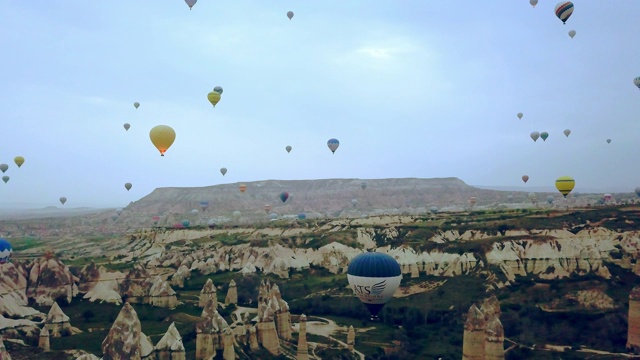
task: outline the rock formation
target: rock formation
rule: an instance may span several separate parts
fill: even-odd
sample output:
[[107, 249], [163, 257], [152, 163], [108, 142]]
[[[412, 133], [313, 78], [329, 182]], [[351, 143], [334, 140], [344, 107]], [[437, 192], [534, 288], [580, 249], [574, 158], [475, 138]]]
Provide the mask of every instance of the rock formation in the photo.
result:
[[470, 308], [465, 322], [463, 340], [463, 353], [462, 360], [485, 360], [485, 338], [486, 322], [483, 314], [474, 303]]
[[26, 294], [30, 298], [35, 299], [36, 303], [42, 306], [50, 306], [57, 300], [65, 301], [70, 304], [73, 297], [78, 294], [77, 282], [78, 280], [63, 263], [49, 254], [32, 261]]
[[249, 341], [250, 349], [254, 351], [259, 349], [259, 345], [257, 337], [257, 327], [252, 325], [249, 329]]
[[26, 294], [27, 284], [27, 278], [28, 272], [22, 263], [18, 262], [8, 262], [0, 265], [0, 315], [15, 317], [23, 317], [41, 314], [36, 310], [28, 306], [28, 298]]
[[354, 351], [355, 341], [355, 331], [352, 325], [349, 326], [347, 337], [347, 343], [349, 351]]
[[504, 341], [504, 332], [502, 324], [496, 314], [494, 314], [487, 324], [485, 332], [486, 337], [485, 348], [485, 360], [505, 360]]
[[99, 360], [101, 359], [92, 354], [85, 353], [77, 357], [76, 360]]
[[71, 327], [68, 316], [64, 314], [62, 310], [55, 301], [49, 311], [45, 320], [45, 325], [51, 337], [58, 337], [72, 335], [80, 331]]
[[152, 285], [149, 291], [149, 304], [155, 306], [168, 308], [173, 309], [178, 305], [178, 301], [176, 296], [176, 292], [170, 287], [167, 281], [163, 280], [160, 276], [156, 276]]
[[176, 272], [172, 277], [172, 285], [177, 287], [179, 288], [183, 288], [184, 286], [184, 281], [190, 278], [191, 277], [191, 273], [190, 269], [186, 266], [185, 265], [181, 265]]
[[235, 359], [234, 336], [233, 335], [230, 329], [228, 327], [224, 329], [223, 334], [223, 348], [224, 346], [223, 355], [223, 359], [226, 360], [235, 360]]
[[229, 286], [227, 294], [225, 298], [225, 305], [236, 304], [237, 304], [238, 300], [238, 296], [236, 284], [234, 280], [232, 279], [229, 284]]
[[141, 325], [136, 312], [129, 303], [125, 303], [110, 330], [108, 335], [102, 343], [103, 360], [141, 360]]
[[258, 312], [257, 335], [258, 341], [265, 349], [275, 356], [280, 354], [280, 345], [278, 335], [276, 329], [273, 310], [265, 302], [259, 303]]
[[228, 328], [229, 326], [225, 319], [218, 313], [215, 306], [216, 302], [210, 297], [204, 307], [201, 315], [201, 319], [196, 325], [196, 360], [208, 359], [216, 354], [216, 351], [223, 349], [224, 345], [222, 333], [224, 329]]
[[100, 272], [94, 261], [92, 261], [83, 267], [80, 271], [78, 275], [78, 289], [79, 293], [87, 293], [97, 285], [100, 279]]
[[301, 314], [299, 321], [299, 329], [297, 349], [296, 360], [309, 360], [308, 347], [306, 336], [307, 335], [306, 330], [306, 326], [307, 318], [305, 314]]
[[634, 352], [640, 351], [640, 286], [635, 286], [632, 290], [629, 296], [629, 303], [628, 326], [628, 334], [626, 347], [629, 351]]
[[5, 345], [4, 345], [2, 337], [0, 335], [0, 359], [3, 360], [11, 360], [11, 356], [10, 355], [7, 351]]
[[[44, 351], [46, 351], [44, 352], [50, 351], [50, 340], [49, 331], [48, 331], [46, 326], [44, 326], [41, 330], [39, 336], [38, 347]], [[0, 359], [2, 359], [1, 356]]]
[[141, 333], [140, 339], [141, 359], [144, 360], [156, 360], [156, 355], [154, 346], [149, 336], [145, 335], [142, 331]]
[[199, 299], [199, 307], [205, 307], [211, 298], [214, 302], [213, 309], [217, 309], [217, 299], [216, 288], [213, 283], [211, 279], [207, 279], [207, 280], [201, 291]]
[[492, 296], [484, 300], [481, 306], [480, 310], [484, 315], [487, 322], [495, 316], [500, 316], [501, 312], [499, 301], [495, 295]]
[[110, 272], [102, 266], [98, 269], [98, 280], [94, 281], [95, 285], [89, 289], [83, 297], [85, 299], [89, 299], [89, 301], [93, 302], [97, 301], [110, 303], [118, 305], [122, 304], [122, 297], [120, 294], [120, 286], [118, 282], [126, 278], [122, 272]]
[[159, 341], [155, 346], [156, 358], [158, 360], [176, 360], [185, 358], [185, 351], [184, 347], [182, 343], [182, 339], [178, 331], [175, 326], [175, 323], [171, 323], [171, 324], [163, 337]]

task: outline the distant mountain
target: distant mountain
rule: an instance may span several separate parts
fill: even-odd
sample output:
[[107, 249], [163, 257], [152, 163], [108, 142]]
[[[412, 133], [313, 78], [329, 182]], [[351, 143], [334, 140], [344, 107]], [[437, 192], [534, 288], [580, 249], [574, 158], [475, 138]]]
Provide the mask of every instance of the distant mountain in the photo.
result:
[[[490, 186], [474, 185], [474, 187], [481, 189], [495, 190], [500, 191], [508, 191], [531, 192], [549, 192], [553, 193], [557, 192], [556, 188], [552, 186], [541, 186], [537, 187], [521, 186]], [[582, 188], [581, 186], [579, 193], [586, 194], [623, 193], [632, 193], [633, 189], [613, 187], [609, 189], [587, 188]]]

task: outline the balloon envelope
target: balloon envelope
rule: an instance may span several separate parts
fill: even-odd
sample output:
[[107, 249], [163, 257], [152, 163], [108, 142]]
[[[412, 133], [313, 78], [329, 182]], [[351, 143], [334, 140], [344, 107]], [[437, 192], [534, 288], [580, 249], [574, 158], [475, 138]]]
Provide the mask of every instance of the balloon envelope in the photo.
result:
[[127, 132], [130, 127], [130, 124], [128, 123], [126, 123], [122, 126], [124, 127]]
[[264, 209], [267, 214], [269, 213], [270, 210], [271, 212], [272, 206], [270, 205], [264, 205]]
[[209, 101], [213, 106], [215, 109], [216, 104], [220, 101], [221, 97], [221, 94], [217, 92], [213, 91], [212, 91], [208, 93], [207, 97]]
[[3, 173], [7, 171], [8, 169], [8, 165], [6, 164], [0, 164], [0, 169]]
[[634, 190], [634, 191], [636, 194], [636, 195], [640, 197], [640, 187], [636, 187]]
[[138, 102], [134, 102], [134, 104], [133, 104], [136, 109], [138, 109], [140, 105], [140, 103]]
[[607, 139], [606, 141], [607, 143], [611, 143], [611, 139]]
[[60, 197], [59, 201], [64, 205], [66, 203], [67, 199], [66, 197]]
[[218, 86], [214, 87], [213, 91], [218, 93], [221, 94], [223, 93], [223, 88], [221, 86]]
[[288, 192], [283, 192], [279, 195], [279, 199], [280, 198], [282, 202], [286, 202], [286, 201], [289, 197], [289, 196]]
[[540, 137], [540, 133], [535, 131], [531, 133], [530, 136], [533, 140], [535, 142]]
[[10, 177], [5, 175], [5, 176], [2, 177], [2, 180], [5, 182], [3, 183], [7, 183], [10, 179]]
[[433, 205], [430, 209], [430, 212], [434, 214], [438, 212], [438, 208], [434, 206]]
[[546, 141], [547, 137], [548, 139], [549, 134], [547, 132], [543, 132], [541, 133], [540, 134], [540, 138], [544, 139], [542, 140], [545, 141]]
[[154, 224], [154, 225], [158, 223], [160, 219], [160, 216], [156, 216], [158, 215], [152, 217], [152, 221]]
[[288, 11], [287, 13], [287, 17], [288, 17], [290, 21], [294, 15], [294, 13], [292, 11]]
[[191, 11], [191, 9], [195, 4], [196, 4], [197, 0], [185, 0], [185, 2], [189, 7]]
[[159, 151], [162, 157], [164, 154], [173, 143], [175, 141], [176, 135], [175, 131], [171, 127], [164, 125], [158, 125], [151, 129], [149, 135], [151, 140], [153, 144]]
[[530, 4], [535, 8], [536, 4], [537, 6], [538, 1], [539, 0], [530, 0]]
[[188, 220], [182, 220], [181, 224], [182, 224], [183, 227], [189, 227], [190, 223], [190, 221]]
[[239, 184], [239, 188], [240, 192], [244, 193], [246, 191], [247, 187], [245, 184], [241, 184], [240, 186]]
[[365, 190], [367, 186], [367, 183], [366, 182], [362, 182], [361, 185], [360, 185], [363, 190]]
[[302, 220], [306, 219], [306, 214], [304, 213], [300, 213], [299, 215], [298, 213], [298, 217], [301, 221]]
[[292, 149], [292, 147], [290, 146], [286, 146], [286, 148], [285, 148], [288, 153], [290, 153], [290, 152]]
[[569, 129], [565, 129], [563, 132], [566, 137], [567, 137], [571, 134], [571, 130]]
[[128, 192], [132, 187], [132, 184], [130, 183], [125, 183], [124, 187], [125, 187]]
[[227, 173], [227, 169], [223, 167], [223, 168], [220, 169], [220, 171], [223, 176]]
[[523, 115], [524, 114], [520, 112], [520, 113], [517, 114], [517, 117], [520, 119], [522, 119]]
[[25, 160], [22, 156], [16, 156], [14, 159], [14, 161], [18, 167], [21, 167]]
[[339, 146], [339, 144], [340, 144], [338, 140], [334, 138], [328, 140], [327, 145], [332, 152], [332, 153], [336, 153], [335, 152]]
[[116, 210], [116, 214], [119, 215], [121, 215], [123, 211], [123, 209], [121, 208], [117, 208]]
[[634, 82], [634, 85], [640, 89], [640, 77], [636, 77], [633, 82]]
[[555, 7], [555, 13], [558, 18], [564, 23], [565, 23], [572, 14], [574, 9], [574, 6], [572, 2], [566, 2], [562, 1], [564, 2], [559, 2]]
[[402, 277], [400, 266], [394, 258], [384, 253], [372, 252], [365, 252], [352, 259], [348, 267], [347, 276], [348, 282], [355, 294], [365, 305], [368, 309], [372, 318], [376, 318], [379, 312], [385, 304], [389, 301], [400, 284]]
[[574, 179], [568, 176], [564, 176], [560, 177], [556, 180], [555, 185], [558, 191], [566, 198], [567, 195], [572, 191], [575, 186], [575, 182]]
[[570, 30], [572, 31], [568, 31], [570, 32], [568, 33], [571, 38], [575, 38], [573, 37], [576, 35], [576, 31], [574, 30]]
[[4, 263], [8, 262], [13, 252], [12, 246], [11, 245], [6, 239], [0, 238], [0, 264], [4, 264]]
[[522, 178], [523, 182], [526, 183], [527, 183], [528, 179], [529, 181], [529, 176], [527, 175], [523, 175]]

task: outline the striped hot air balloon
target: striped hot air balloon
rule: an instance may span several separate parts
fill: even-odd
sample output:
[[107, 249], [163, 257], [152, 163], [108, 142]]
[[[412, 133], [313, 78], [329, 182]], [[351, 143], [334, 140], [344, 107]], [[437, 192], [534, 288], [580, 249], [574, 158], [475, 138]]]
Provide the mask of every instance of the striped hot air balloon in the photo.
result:
[[572, 191], [575, 186], [575, 180], [572, 178], [568, 176], [564, 176], [560, 177], [556, 180], [555, 185], [558, 191], [566, 198], [568, 194]]
[[566, 24], [566, 22], [572, 14], [574, 9], [574, 6], [572, 2], [560, 2], [556, 5], [555, 9], [555, 13], [558, 18], [564, 23], [562, 24]]

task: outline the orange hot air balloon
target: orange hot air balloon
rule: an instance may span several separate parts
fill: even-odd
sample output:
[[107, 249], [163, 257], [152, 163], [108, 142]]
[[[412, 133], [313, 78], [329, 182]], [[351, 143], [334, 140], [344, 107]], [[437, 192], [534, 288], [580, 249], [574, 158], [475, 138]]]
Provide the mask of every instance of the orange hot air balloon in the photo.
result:
[[247, 187], [245, 184], [241, 184], [240, 186], [239, 184], [239, 189], [241, 193], [244, 193], [246, 191]]

